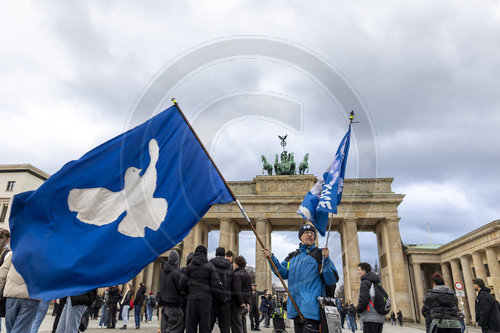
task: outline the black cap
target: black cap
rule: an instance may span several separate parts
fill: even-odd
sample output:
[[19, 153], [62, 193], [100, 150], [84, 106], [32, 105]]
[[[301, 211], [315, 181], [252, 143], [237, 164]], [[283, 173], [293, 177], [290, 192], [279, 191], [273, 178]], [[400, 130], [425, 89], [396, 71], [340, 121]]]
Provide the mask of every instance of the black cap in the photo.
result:
[[299, 239], [301, 238], [302, 234], [306, 231], [313, 231], [315, 234], [315, 238], [317, 235], [316, 236], [317, 232], [316, 229], [313, 225], [307, 224], [305, 224], [300, 227], [298, 234]]
[[207, 249], [206, 247], [202, 245], [198, 245], [195, 250], [195, 253], [202, 253], [206, 255], [207, 255]]
[[216, 257], [217, 256], [221, 256], [224, 257], [225, 255], [225, 248], [221, 247], [218, 247], [215, 252]]

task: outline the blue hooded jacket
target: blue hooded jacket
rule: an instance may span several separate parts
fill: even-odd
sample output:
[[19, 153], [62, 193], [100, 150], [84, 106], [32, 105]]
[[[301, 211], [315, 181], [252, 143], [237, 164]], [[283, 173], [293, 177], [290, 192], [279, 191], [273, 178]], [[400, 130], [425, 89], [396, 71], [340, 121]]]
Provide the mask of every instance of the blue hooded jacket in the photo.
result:
[[[281, 264], [273, 254], [272, 259], [279, 271], [279, 273], [283, 279], [288, 279], [288, 288], [303, 316], [309, 319], [320, 320], [320, 311], [317, 297], [322, 295], [322, 283], [319, 271], [318, 261], [307, 253], [311, 251], [317, 246], [308, 246], [301, 243], [299, 248], [300, 254], [290, 259], [290, 261], [283, 261]], [[325, 283], [329, 285], [333, 285], [337, 283], [334, 272], [336, 269], [334, 263], [327, 256], [324, 261], [323, 276]], [[288, 299], [287, 306], [288, 318], [296, 318], [298, 315], [290, 299]], [[273, 272], [277, 275], [272, 267]]]

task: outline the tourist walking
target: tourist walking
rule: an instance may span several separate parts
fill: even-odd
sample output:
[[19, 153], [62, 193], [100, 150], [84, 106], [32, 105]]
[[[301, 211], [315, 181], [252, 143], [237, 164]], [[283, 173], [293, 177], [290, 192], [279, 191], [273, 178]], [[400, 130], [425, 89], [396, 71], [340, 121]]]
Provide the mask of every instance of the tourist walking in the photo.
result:
[[260, 324], [264, 319], [264, 327], [268, 328], [270, 327], [268, 323], [269, 321], [269, 308], [270, 308], [268, 300], [266, 296], [264, 294], [262, 297], [261, 295], [261, 300], [259, 309], [261, 313], [261, 317], [259, 321]]
[[250, 299], [250, 322], [251, 330], [254, 331], [260, 331], [259, 326], [260, 321], [259, 320], [259, 297], [262, 295], [266, 294], [267, 290], [266, 288], [264, 291], [257, 291], [256, 286], [256, 284], [252, 284], [251, 289], [252, 287], [252, 293]]
[[146, 319], [148, 323], [151, 323], [152, 321], [153, 311], [157, 304], [157, 303], [152, 291], [151, 291], [148, 298], [146, 302]]
[[476, 321], [482, 329], [483, 333], [488, 332], [500, 332], [500, 319], [499, 304], [491, 294], [489, 288], [485, 286], [484, 280], [478, 278], [473, 280], [473, 284], [475, 289], [478, 293], [476, 300], [475, 308], [476, 316]]
[[125, 289], [123, 292], [122, 297], [120, 301], [121, 313], [122, 317], [123, 325], [120, 329], [127, 329], [127, 325], [129, 316], [129, 311], [131, 307], [132, 292], [130, 283], [125, 285]]
[[179, 267], [179, 257], [177, 251], [171, 251], [169, 255], [168, 260], [164, 267], [160, 280], [160, 284], [158, 304], [162, 309], [162, 316], [161, 329], [162, 333], [180, 333], [184, 331], [184, 315], [181, 307], [182, 303], [181, 288], [180, 286], [181, 274]]
[[107, 328], [109, 329], [113, 329], [116, 327], [117, 315], [117, 305], [121, 298], [120, 296], [120, 292], [118, 286], [113, 286], [109, 288], [108, 311], [108, 323]]
[[348, 318], [350, 325], [349, 325], [351, 330], [353, 333], [357, 330], [356, 315], [356, 308], [353, 303], [350, 303], [350, 304], [348, 308]]
[[399, 325], [399, 326], [403, 326], [403, 316], [401, 311], [400, 309], [397, 313], [397, 318]]
[[107, 326], [108, 320], [108, 304], [109, 294], [108, 296], [109, 291], [109, 287], [107, 288], [106, 288], [102, 295], [101, 314], [101, 318], [97, 327], [102, 328], [104, 324], [104, 326]]
[[427, 292], [427, 294], [423, 303], [429, 307], [431, 315], [431, 323], [429, 331], [432, 333], [460, 333], [461, 329], [458, 312], [458, 300], [454, 293], [451, 289], [444, 285], [444, 281], [440, 273], [435, 273], [432, 275], [433, 289]]
[[22, 277], [11, 263], [12, 255], [12, 251], [9, 251], [4, 258], [4, 262], [0, 267], [0, 290], [3, 290], [3, 297], [6, 298], [5, 305], [6, 303], [5, 325], [8, 332], [29, 332], [30, 330], [38, 308], [39, 301], [29, 297], [27, 287]]
[[208, 262], [207, 255], [207, 250], [205, 246], [201, 245], [196, 247], [191, 263], [186, 268], [181, 278], [180, 288], [188, 292], [188, 297], [186, 309], [186, 333], [210, 333], [210, 323], [212, 303], [213, 297], [212, 292], [217, 290], [220, 284], [216, 273], [212, 265]]
[[231, 333], [244, 333], [243, 322], [242, 318], [244, 312], [248, 309], [250, 301], [251, 285], [251, 280], [248, 273], [245, 268], [246, 266], [246, 259], [242, 256], [238, 256], [234, 258], [233, 268], [234, 266], [234, 273], [231, 285], [232, 300], [231, 311]]
[[142, 313], [141, 313], [144, 302], [146, 298], [146, 286], [141, 282], [137, 291], [133, 302], [134, 310], [134, 316], [136, 329], [140, 329], [141, 317]]
[[56, 333], [73, 333], [78, 332], [79, 325], [82, 317], [86, 310], [91, 307], [92, 303], [94, 302], [97, 295], [97, 288], [84, 294], [76, 296], [70, 296], [66, 298], [66, 304], [65, 304], [60, 318], [57, 326]]
[[360, 321], [362, 321], [362, 330], [366, 333], [378, 333], [382, 332], [385, 319], [385, 315], [377, 312], [374, 305], [375, 297], [375, 289], [374, 284], [380, 284], [380, 279], [373, 271], [372, 273], [371, 265], [365, 262], [358, 264], [358, 276], [361, 278], [358, 304], [356, 309], [360, 316]]
[[216, 321], [217, 321], [219, 327], [220, 333], [229, 333], [231, 326], [231, 303], [232, 299], [231, 292], [231, 284], [233, 276], [233, 265], [229, 260], [225, 258], [226, 250], [222, 247], [218, 247], [215, 252], [216, 257], [211, 259], [210, 262], [212, 264], [221, 284], [217, 296], [213, 298], [211, 322], [210, 327], [212, 331]]

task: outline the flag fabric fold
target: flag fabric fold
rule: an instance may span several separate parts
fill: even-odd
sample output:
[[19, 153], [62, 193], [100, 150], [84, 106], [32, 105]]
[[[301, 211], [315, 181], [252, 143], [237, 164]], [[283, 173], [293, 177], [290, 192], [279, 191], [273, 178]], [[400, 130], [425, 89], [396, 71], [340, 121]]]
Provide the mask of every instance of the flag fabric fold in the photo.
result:
[[84, 293], [94, 288], [121, 284], [131, 280], [146, 266], [160, 255], [180, 242], [196, 224], [213, 204], [220, 204], [235, 201], [231, 193], [187, 123], [175, 105], [140, 125], [93, 149], [78, 160], [69, 162], [36, 190], [19, 194], [14, 197], [10, 219], [12, 262], [27, 284], [30, 297], [48, 300]]
[[306, 195], [300, 207], [298, 208], [297, 213], [307, 220], [313, 223], [320, 234], [324, 236], [326, 231], [328, 220], [328, 213], [336, 214], [338, 205], [340, 204], [344, 185], [344, 178], [350, 142], [350, 138], [351, 126], [349, 125], [348, 131], [343, 138], [338, 148], [333, 162], [323, 175]]

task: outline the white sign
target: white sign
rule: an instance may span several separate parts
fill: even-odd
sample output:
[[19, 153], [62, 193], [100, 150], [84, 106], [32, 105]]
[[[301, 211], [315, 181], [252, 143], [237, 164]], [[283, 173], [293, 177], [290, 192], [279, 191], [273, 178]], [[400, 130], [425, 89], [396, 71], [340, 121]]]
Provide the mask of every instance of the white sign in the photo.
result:
[[456, 282], [455, 285], [455, 289], [458, 290], [463, 290], [464, 287], [462, 283], [460, 282]]
[[456, 296], [459, 297], [465, 297], [465, 293], [464, 290], [456, 290]]

